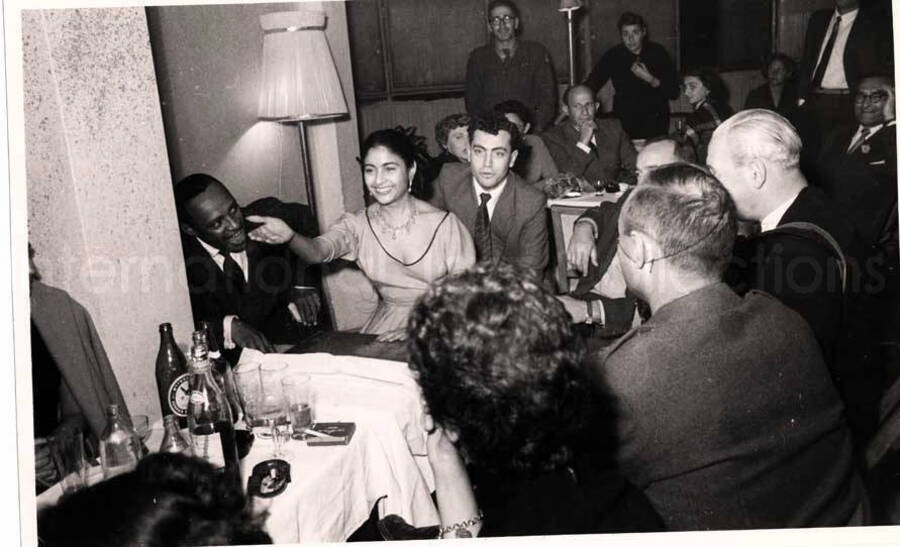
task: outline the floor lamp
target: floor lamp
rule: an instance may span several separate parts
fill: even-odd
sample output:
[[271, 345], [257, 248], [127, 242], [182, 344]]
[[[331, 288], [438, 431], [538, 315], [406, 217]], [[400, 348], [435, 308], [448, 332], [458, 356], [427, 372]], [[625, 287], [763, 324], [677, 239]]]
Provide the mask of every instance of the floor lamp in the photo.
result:
[[259, 99], [258, 115], [260, 119], [298, 125], [301, 154], [307, 198], [312, 216], [318, 221], [306, 129], [307, 123], [346, 115], [348, 110], [333, 58], [324, 31], [326, 16], [321, 12], [294, 11], [263, 14], [259, 19], [264, 33], [261, 89]]
[[560, 6], [557, 11], [566, 13], [568, 25], [568, 46], [569, 58], [570, 86], [576, 85], [575, 63], [574, 56], [574, 39], [573, 16], [573, 12], [583, 7], [583, 0], [560, 0]]

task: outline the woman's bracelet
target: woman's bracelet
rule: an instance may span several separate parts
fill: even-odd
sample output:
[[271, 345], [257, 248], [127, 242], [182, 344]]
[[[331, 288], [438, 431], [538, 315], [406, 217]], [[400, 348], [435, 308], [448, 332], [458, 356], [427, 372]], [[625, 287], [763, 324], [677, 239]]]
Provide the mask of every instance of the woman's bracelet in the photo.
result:
[[[447, 526], [443, 526], [439, 528], [438, 539], [444, 539], [446, 534], [449, 532], [454, 531], [466, 530], [468, 535], [463, 537], [472, 537], [470, 532], [466, 529], [482, 521], [484, 517], [483, 511], [479, 510], [478, 515], [470, 519], [452, 524]], [[462, 537], [458, 533], [456, 537]]]

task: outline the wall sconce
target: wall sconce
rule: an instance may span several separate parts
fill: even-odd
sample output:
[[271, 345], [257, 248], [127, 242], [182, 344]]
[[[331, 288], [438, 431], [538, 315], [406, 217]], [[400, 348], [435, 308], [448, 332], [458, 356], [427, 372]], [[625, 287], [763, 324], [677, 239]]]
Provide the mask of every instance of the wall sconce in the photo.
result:
[[314, 191], [306, 131], [306, 124], [310, 122], [339, 117], [347, 114], [348, 110], [334, 61], [324, 31], [326, 16], [321, 12], [292, 11], [271, 13], [260, 16], [260, 23], [264, 32], [262, 73], [258, 112], [259, 119], [298, 125], [304, 177], [309, 206], [313, 217], [317, 219]]

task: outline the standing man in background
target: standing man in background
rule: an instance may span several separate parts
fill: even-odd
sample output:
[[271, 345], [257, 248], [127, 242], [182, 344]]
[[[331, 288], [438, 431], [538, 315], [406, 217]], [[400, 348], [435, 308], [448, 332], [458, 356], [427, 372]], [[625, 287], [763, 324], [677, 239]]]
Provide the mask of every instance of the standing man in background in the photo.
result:
[[876, 6], [860, 7], [860, 0], [835, 0], [835, 9], [819, 10], [811, 16], [807, 29], [798, 82], [799, 128], [804, 145], [804, 166], [809, 167], [819, 153], [821, 135], [836, 126], [854, 123], [851, 98], [863, 77], [874, 73], [893, 73], [893, 44], [890, 13]]
[[556, 82], [550, 57], [546, 49], [540, 43], [518, 40], [518, 34], [520, 26], [519, 10], [511, 0], [494, 0], [489, 3], [487, 25], [492, 38], [491, 43], [473, 50], [468, 58], [465, 89], [466, 110], [471, 114], [484, 115], [491, 112], [493, 106], [507, 100], [519, 100], [533, 112], [532, 118], [535, 132], [541, 132], [553, 121], [556, 111]]

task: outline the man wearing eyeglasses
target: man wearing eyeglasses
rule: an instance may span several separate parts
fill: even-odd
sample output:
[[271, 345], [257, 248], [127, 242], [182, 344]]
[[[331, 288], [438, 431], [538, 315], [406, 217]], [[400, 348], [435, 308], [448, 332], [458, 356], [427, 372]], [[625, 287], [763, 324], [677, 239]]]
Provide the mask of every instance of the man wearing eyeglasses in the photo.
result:
[[494, 105], [509, 100], [519, 100], [532, 111], [533, 126], [536, 133], [543, 131], [555, 118], [557, 97], [554, 73], [550, 57], [545, 47], [536, 42], [519, 40], [520, 22], [518, 7], [509, 0], [493, 0], [488, 7], [487, 27], [491, 37], [491, 43], [473, 50], [468, 59], [465, 90], [466, 108], [470, 114], [487, 115]]
[[835, 128], [824, 137], [822, 150], [817, 163], [817, 182], [823, 189], [848, 215], [855, 223], [864, 243], [871, 247], [877, 245], [882, 236], [888, 236], [891, 209], [897, 202], [896, 123], [894, 109], [894, 87], [889, 78], [881, 75], [863, 78], [853, 98], [853, 110], [856, 123]]

